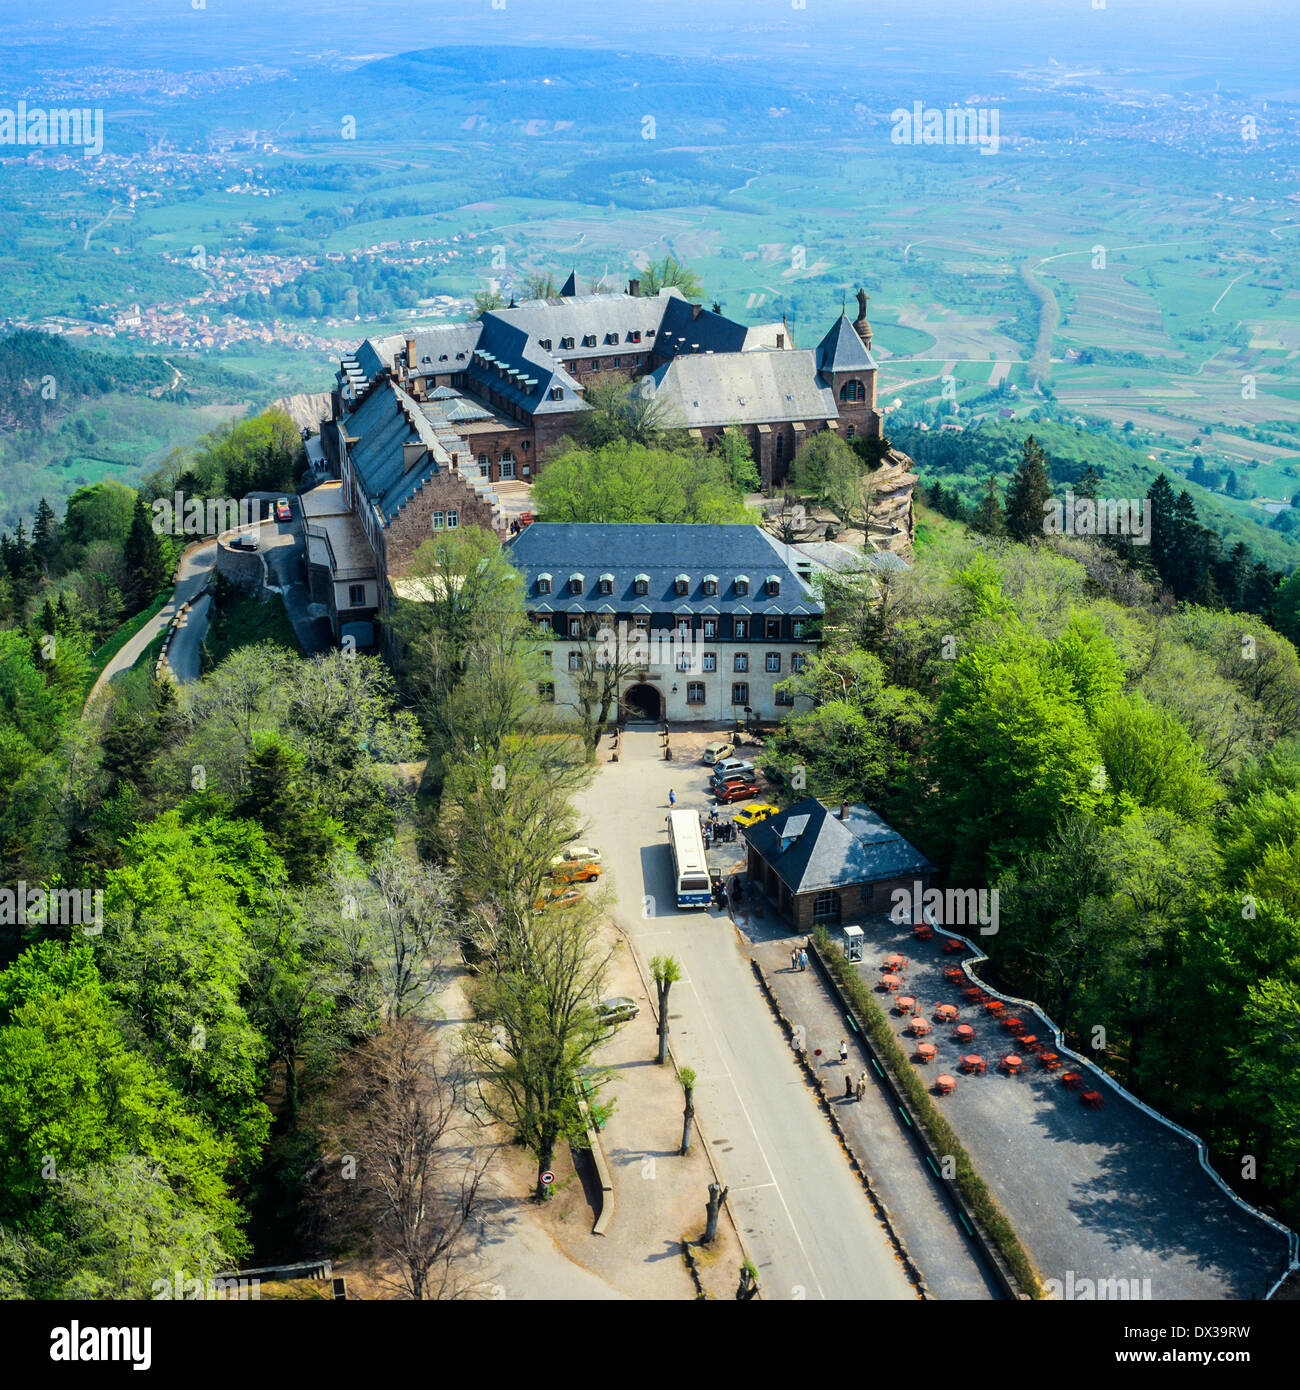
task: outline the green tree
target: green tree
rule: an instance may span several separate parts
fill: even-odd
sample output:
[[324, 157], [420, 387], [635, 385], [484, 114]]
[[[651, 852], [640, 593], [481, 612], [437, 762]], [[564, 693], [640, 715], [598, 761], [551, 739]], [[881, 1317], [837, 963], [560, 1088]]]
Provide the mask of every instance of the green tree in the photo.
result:
[[696, 274], [670, 254], [666, 254], [659, 262], [651, 261], [641, 274], [642, 293], [653, 296], [663, 288], [676, 287], [689, 302], [702, 302], [704, 295], [704, 289]]
[[1031, 434], [1024, 442], [1019, 467], [1008, 487], [1005, 510], [1006, 531], [1009, 537], [1021, 543], [1028, 543], [1042, 537], [1045, 517], [1045, 508], [1051, 493], [1045, 469], [1045, 454]]
[[127, 574], [128, 596], [135, 609], [143, 608], [150, 602], [167, 577], [166, 558], [160, 537], [154, 531], [149, 510], [142, 496], [137, 494], [130, 529], [124, 543], [123, 551]]
[[1003, 535], [1006, 529], [998, 486], [997, 477], [991, 475], [987, 480], [984, 492], [971, 518], [971, 524], [974, 529], [987, 536], [996, 537]]

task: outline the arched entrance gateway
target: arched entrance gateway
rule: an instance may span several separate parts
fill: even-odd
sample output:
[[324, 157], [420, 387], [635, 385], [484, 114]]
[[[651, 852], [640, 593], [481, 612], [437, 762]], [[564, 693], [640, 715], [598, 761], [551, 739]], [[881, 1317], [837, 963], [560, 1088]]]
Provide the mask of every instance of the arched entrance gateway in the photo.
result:
[[624, 721], [642, 721], [663, 722], [663, 701], [661, 692], [652, 685], [641, 683], [631, 686], [624, 694], [621, 701], [621, 715]]

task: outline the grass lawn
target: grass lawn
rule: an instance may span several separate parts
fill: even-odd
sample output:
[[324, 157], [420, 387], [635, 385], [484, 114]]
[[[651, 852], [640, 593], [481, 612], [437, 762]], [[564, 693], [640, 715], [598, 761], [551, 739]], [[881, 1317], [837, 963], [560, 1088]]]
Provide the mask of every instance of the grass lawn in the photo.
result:
[[204, 649], [203, 668], [205, 672], [219, 664], [234, 651], [244, 646], [271, 641], [298, 655], [300, 650], [282, 600], [276, 595], [263, 602], [240, 591], [221, 585], [209, 621], [208, 631], [203, 643]]

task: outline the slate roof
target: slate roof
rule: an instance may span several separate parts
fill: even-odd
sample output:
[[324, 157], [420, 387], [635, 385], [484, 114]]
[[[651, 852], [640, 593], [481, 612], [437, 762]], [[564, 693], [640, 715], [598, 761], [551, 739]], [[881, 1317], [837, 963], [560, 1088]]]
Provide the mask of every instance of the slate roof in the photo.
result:
[[413, 329], [410, 333], [392, 334], [364, 340], [352, 355], [368, 382], [382, 370], [391, 369], [397, 356], [404, 358], [407, 338], [414, 337], [416, 345], [416, 370], [445, 372], [463, 370], [478, 340], [483, 326], [479, 320], [471, 323], [447, 324]]
[[875, 360], [843, 313], [820, 343], [816, 351], [817, 369], [824, 373], [852, 371], [874, 371], [877, 367]]
[[651, 374], [656, 395], [666, 402], [670, 420], [687, 428], [786, 420], [836, 420], [838, 413], [833, 391], [819, 379], [812, 351], [753, 351], [716, 354], [699, 353], [678, 357]]
[[[450, 452], [435, 428], [410, 396], [390, 381], [378, 386], [344, 421], [344, 431], [358, 442], [349, 446], [349, 455], [359, 483], [386, 526], [424, 480], [451, 464]], [[427, 453], [409, 468], [404, 464], [404, 443], [417, 441], [425, 446]]]
[[[769, 819], [743, 830], [746, 839], [795, 895], [932, 872], [936, 866], [864, 804], [850, 804], [846, 820], [839, 820], [838, 813], [811, 796]], [[797, 829], [802, 818], [806, 823], [796, 838], [783, 841], [783, 836]]]
[[[535, 521], [505, 546], [505, 553], [525, 577], [525, 600], [530, 610], [589, 612], [643, 608], [665, 615], [687, 605], [695, 613], [814, 616], [824, 610], [809, 585], [787, 564], [784, 548], [757, 525], [541, 523]], [[603, 595], [598, 584], [603, 573], [613, 575], [613, 593]], [[635, 594], [635, 579], [644, 573], [650, 582], [646, 596]], [[781, 582], [779, 595], [766, 594], [766, 579], [775, 574]], [[584, 576], [581, 594], [569, 593], [569, 580], [575, 573]], [[675, 578], [684, 572], [690, 583], [686, 595], [676, 593]], [[545, 572], [553, 580], [549, 595], [539, 592], [537, 580]], [[704, 576], [717, 576], [717, 595], [704, 594]], [[736, 593], [736, 576], [749, 578], [748, 595]]]

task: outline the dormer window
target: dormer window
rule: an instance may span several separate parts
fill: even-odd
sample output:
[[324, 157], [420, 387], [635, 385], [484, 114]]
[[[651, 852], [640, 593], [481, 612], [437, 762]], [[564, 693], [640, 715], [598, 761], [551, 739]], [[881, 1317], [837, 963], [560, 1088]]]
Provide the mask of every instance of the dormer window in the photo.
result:
[[549, 394], [549, 398], [553, 401], [561, 401], [563, 398], [563, 387], [551, 387]]
[[766, 593], [770, 596], [780, 595], [781, 581], [778, 575], [769, 575], [766, 580]]
[[675, 579], [675, 587], [677, 595], [686, 595], [689, 591], [690, 583], [689, 576], [685, 574], [678, 574]]
[[583, 590], [585, 579], [581, 573], [573, 573], [569, 578], [569, 592], [572, 594], [581, 594]]
[[718, 580], [717, 576], [711, 575], [705, 575], [703, 581], [703, 592], [707, 595], [716, 595], [718, 590]]
[[628, 341], [634, 343], [641, 343], [641, 335], [640, 331], [633, 331], [628, 334]]
[[552, 591], [552, 575], [549, 573], [542, 573], [537, 576], [537, 591], [541, 594], [550, 594]]
[[614, 578], [613, 574], [605, 573], [600, 576], [599, 583], [599, 590], [602, 595], [611, 595], [613, 592]]
[[606, 333], [605, 340], [605, 345], [617, 345], [619, 342], [619, 334], [615, 332]]
[[635, 576], [634, 586], [636, 594], [640, 596], [647, 596], [649, 589], [649, 577], [645, 574], [639, 574]]
[[561, 350], [573, 350], [575, 343], [574, 337], [566, 337], [561, 340]]
[[545, 350], [550, 351], [552, 346], [552, 339], [540, 339], [540, 346]]
[[596, 336], [593, 334], [584, 335], [583, 342], [583, 347], [596, 347]]
[[742, 575], [738, 575], [734, 580], [735, 591], [738, 595], [745, 596], [749, 595], [749, 577]]

